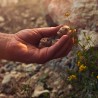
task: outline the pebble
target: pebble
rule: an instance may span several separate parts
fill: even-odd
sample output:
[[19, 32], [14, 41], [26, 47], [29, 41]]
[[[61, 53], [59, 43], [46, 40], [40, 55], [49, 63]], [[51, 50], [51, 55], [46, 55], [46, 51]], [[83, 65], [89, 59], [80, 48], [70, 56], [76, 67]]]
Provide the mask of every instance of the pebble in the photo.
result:
[[0, 96], [0, 98], [8, 98], [6, 95], [1, 93]]
[[6, 75], [5, 75], [2, 81], [2, 84], [7, 84], [11, 81], [11, 77], [12, 78], [10, 74]]
[[3, 66], [7, 69], [5, 70], [9, 72], [12, 70], [16, 68], [16, 66], [15, 62], [10, 62], [4, 65], [6, 66]]
[[64, 92], [65, 91], [61, 90], [58, 92], [58, 96], [62, 96], [60, 95], [64, 94]]
[[16, 71], [21, 72], [23, 72], [23, 67], [20, 65], [19, 64], [16, 68]]
[[6, 72], [6, 69], [3, 67], [0, 68], [0, 73], [3, 74]]
[[40, 65], [36, 65], [36, 68], [34, 72], [36, 73], [39, 72], [42, 66], [43, 65], [38, 66]]
[[50, 93], [49, 90], [45, 90], [44, 87], [44, 85], [42, 84], [37, 84], [37, 87], [36, 85], [33, 95], [32, 93], [32, 98], [35, 98], [41, 96], [43, 94], [49, 94]]
[[31, 17], [30, 19], [31, 21], [35, 21], [36, 19], [36, 17]]
[[[1, 92], [5, 94], [10, 94], [11, 95], [15, 94], [15, 87], [10, 85], [11, 84], [5, 84], [1, 86]], [[7, 96], [7, 98], [8, 98], [8, 97]]]
[[31, 72], [35, 70], [37, 68], [32, 64], [27, 64], [29, 65], [23, 64], [22, 65], [24, 72]]
[[5, 64], [9, 61], [6, 60], [1, 60], [1, 63]]
[[68, 87], [69, 90], [72, 90], [73, 88], [71, 84], [69, 84]]
[[41, 25], [45, 22], [43, 22], [43, 17], [39, 17], [36, 21], [36, 24], [40, 26]]
[[59, 85], [60, 81], [56, 80], [54, 83], [54, 85]]
[[0, 22], [4, 22], [5, 20], [3, 16], [0, 16]]
[[21, 13], [22, 17], [26, 18], [29, 17], [29, 13]]

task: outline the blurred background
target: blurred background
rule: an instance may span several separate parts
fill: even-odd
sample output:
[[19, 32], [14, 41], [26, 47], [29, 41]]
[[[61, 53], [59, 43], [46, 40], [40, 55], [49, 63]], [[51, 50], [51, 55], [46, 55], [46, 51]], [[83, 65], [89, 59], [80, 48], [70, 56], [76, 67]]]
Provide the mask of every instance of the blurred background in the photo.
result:
[[0, 0], [0, 32], [13, 33], [15, 33], [21, 29], [31, 28], [38, 27], [43, 27], [47, 26], [47, 25], [44, 18], [42, 5], [42, 1], [40, 0]]

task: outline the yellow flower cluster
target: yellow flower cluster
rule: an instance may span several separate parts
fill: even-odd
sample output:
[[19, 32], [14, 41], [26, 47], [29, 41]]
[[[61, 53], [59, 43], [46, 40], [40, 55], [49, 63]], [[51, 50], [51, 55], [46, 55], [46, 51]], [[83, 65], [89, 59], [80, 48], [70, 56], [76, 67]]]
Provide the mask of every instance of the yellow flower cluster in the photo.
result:
[[84, 71], [88, 68], [82, 64], [79, 68], [79, 72], [80, 72]]
[[78, 79], [77, 78], [76, 75], [72, 75], [68, 77], [68, 79], [69, 81], [74, 80]]
[[96, 77], [98, 80], [98, 75]]

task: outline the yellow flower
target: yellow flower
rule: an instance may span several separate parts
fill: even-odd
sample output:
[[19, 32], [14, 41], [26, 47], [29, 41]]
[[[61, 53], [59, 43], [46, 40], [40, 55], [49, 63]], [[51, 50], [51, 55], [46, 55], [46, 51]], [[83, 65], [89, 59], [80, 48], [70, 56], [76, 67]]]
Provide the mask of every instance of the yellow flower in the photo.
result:
[[98, 80], [98, 75], [96, 77]]
[[75, 29], [71, 29], [71, 32], [75, 33], [77, 30]]
[[77, 65], [80, 66], [80, 61], [78, 61]]
[[88, 68], [82, 64], [79, 68], [79, 72], [82, 72], [86, 70]]
[[78, 79], [77, 78], [76, 75], [70, 75], [68, 78], [69, 81], [74, 80]]
[[81, 56], [81, 52], [78, 52], [77, 55], [80, 56]]
[[67, 17], [71, 15], [69, 14], [71, 13], [67, 12], [63, 15]]

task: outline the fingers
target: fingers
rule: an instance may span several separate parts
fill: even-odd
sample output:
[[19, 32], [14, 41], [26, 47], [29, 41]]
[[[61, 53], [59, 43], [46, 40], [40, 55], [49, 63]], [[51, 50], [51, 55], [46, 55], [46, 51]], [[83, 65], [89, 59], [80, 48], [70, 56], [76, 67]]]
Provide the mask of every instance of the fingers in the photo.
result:
[[[14, 44], [18, 47], [13, 50], [12, 48], [13, 52], [13, 53], [9, 59], [10, 60], [11, 60], [27, 63], [37, 63], [42, 64], [46, 62], [55, 58], [61, 57], [63, 54], [64, 52], [64, 56], [66, 51], [66, 55], [70, 50], [72, 46], [73, 45], [70, 45], [71, 47], [68, 47], [69, 44], [71, 44], [71, 41], [69, 36], [67, 35], [65, 35], [61, 37], [55, 44], [50, 47], [46, 47], [41, 49], [39, 49], [30, 45], [20, 44], [17, 46], [18, 45]], [[13, 47], [14, 49], [14, 46]]]
[[62, 57], [68, 54], [69, 52], [72, 48], [73, 44], [72, 40], [69, 36], [65, 35], [61, 37], [61, 39], [52, 46], [48, 48], [45, 48], [41, 49], [39, 54], [40, 58], [39, 61], [45, 62], [50, 60]]
[[41, 34], [42, 37], [49, 37], [56, 36], [57, 32], [62, 26], [61, 24], [60, 26], [54, 27], [41, 28], [37, 28], [36, 31], [40, 34]]
[[15, 56], [15, 60], [22, 62], [29, 63], [37, 63], [42, 64], [50, 60], [65, 56], [66, 55], [67, 55], [72, 48], [73, 45], [72, 40], [68, 35], [63, 35], [55, 44], [50, 47], [46, 47], [41, 49], [37, 49], [36, 47], [31, 46], [27, 46], [26, 50], [23, 50], [24, 48], [20, 51], [20, 48], [18, 52], [15, 51], [15, 53], [17, 53]]
[[65, 44], [62, 48], [61, 46], [61, 50], [60, 48], [59, 52], [57, 52], [57, 54], [53, 57], [54, 59], [66, 56], [70, 51], [72, 48], [73, 44], [72, 39], [69, 39]]
[[56, 35], [58, 30], [59, 30], [61, 26], [56, 26], [58, 27], [52, 27], [42, 28], [28, 29], [22, 30], [15, 34], [15, 36], [18, 36], [16, 37], [30, 44], [32, 44], [36, 46], [39, 44], [41, 38], [46, 37], [51, 37]]
[[[65, 50], [66, 49], [69, 42], [69, 37], [66, 35], [65, 35], [61, 37], [60, 40], [57, 41], [53, 46], [49, 47], [47, 54], [48, 58], [50, 59], [54, 59], [54, 56], [61, 51], [61, 50], [63, 46]], [[56, 55], [55, 59], [57, 57]], [[66, 48], [65, 46], [66, 44]], [[63, 51], [64, 51], [64, 50], [63, 49]], [[60, 52], [60, 54], [61, 54], [61, 53]]]
[[69, 36], [67, 35], [65, 35], [61, 37], [60, 40], [58, 40], [55, 44], [50, 47], [47, 47], [40, 49], [39, 50], [34, 52], [33, 50], [32, 53], [29, 53], [33, 55], [31, 55], [29, 61], [31, 58], [31, 60], [36, 62], [37, 63], [41, 63], [39, 64], [44, 63], [50, 60], [60, 57], [62, 57], [63, 53], [64, 55], [66, 51], [66, 55], [72, 47], [72, 44], [71, 47], [68, 47], [70, 43], [71, 45], [71, 40]]
[[[54, 57], [56, 53], [60, 52], [60, 49], [64, 46], [67, 41], [68, 43], [69, 37], [66, 35], [65, 35], [61, 37], [61, 39], [52, 46], [50, 47], [46, 47], [39, 50], [37, 54], [36, 52], [36, 56], [31, 58], [37, 58], [35, 59], [37, 63], [44, 63], [55, 58], [52, 57]], [[66, 46], [67, 48], [67, 45]], [[33, 56], [34, 56], [34, 55], [33, 54]]]
[[67, 56], [70, 51], [71, 51], [73, 44], [66, 50], [67, 51], [62, 54], [62, 56], [61, 54], [58, 58], [62, 57]]

